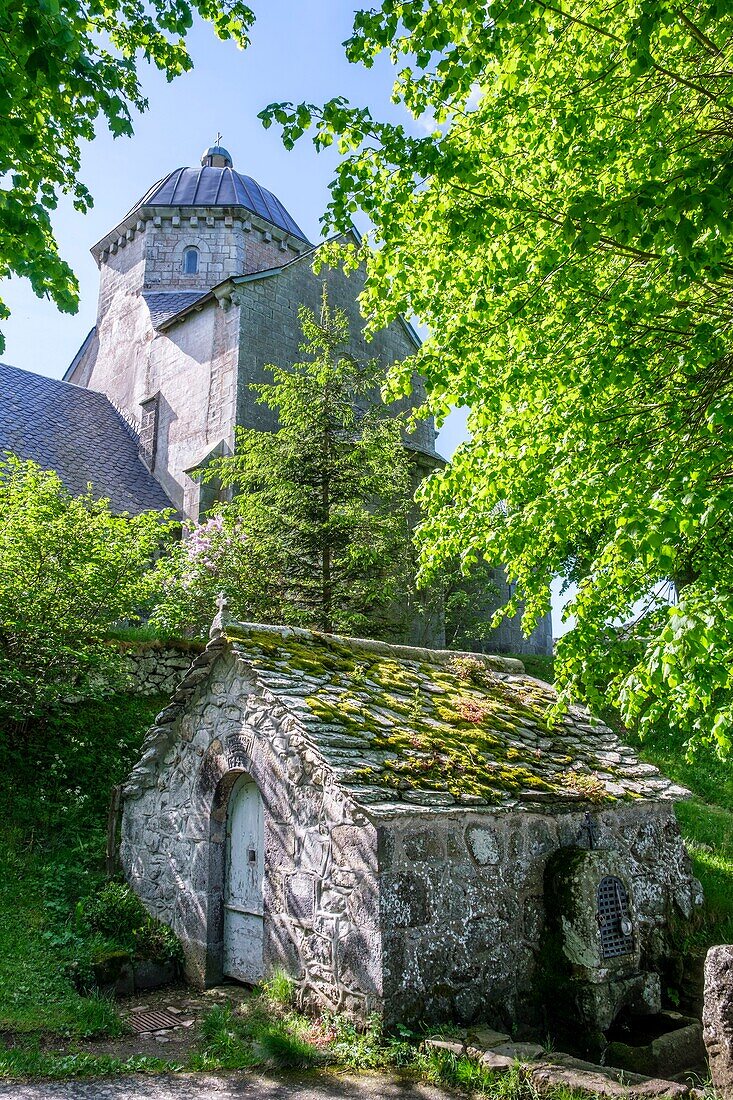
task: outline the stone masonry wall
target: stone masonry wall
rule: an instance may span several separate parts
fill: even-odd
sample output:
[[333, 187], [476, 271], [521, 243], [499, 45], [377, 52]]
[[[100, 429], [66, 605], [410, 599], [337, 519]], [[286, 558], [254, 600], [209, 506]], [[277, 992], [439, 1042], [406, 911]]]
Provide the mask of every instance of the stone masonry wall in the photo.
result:
[[[280, 265], [300, 254], [309, 245], [269, 225], [254, 215], [221, 207], [198, 207], [193, 211], [186, 208], [158, 208], [144, 218], [146, 230], [146, 252], [145, 289], [196, 289], [207, 290], [229, 277]], [[189, 245], [199, 249], [199, 268], [197, 274], [186, 274], [183, 270], [183, 251]]]
[[169, 497], [186, 516], [197, 519], [200, 484], [184, 473], [200, 462], [223, 440], [227, 447], [233, 449], [237, 362], [238, 358], [238, 312], [236, 308], [222, 309], [216, 301], [210, 301], [199, 311], [189, 315], [184, 323], [174, 325], [165, 332], [155, 336], [150, 347], [149, 386], [152, 392], [159, 392], [159, 419], [155, 473]]
[[214, 300], [165, 333], [156, 334], [152, 328], [149, 311], [140, 291], [143, 272], [141, 236], [107, 260], [102, 268], [96, 354], [80, 361], [70, 380], [101, 391], [135, 421], [140, 421], [143, 401], [157, 394], [157, 433], [153, 472], [176, 507], [183, 513], [198, 519], [199, 484], [185, 474], [222, 440], [230, 447], [233, 441], [239, 325], [237, 308], [223, 310]]
[[128, 649], [123, 653], [124, 675], [128, 678], [130, 692], [144, 696], [157, 694], [172, 695], [193, 661], [204, 646], [182, 647], [174, 645], [159, 646], [142, 644], [138, 648]]
[[[106, 239], [94, 250], [101, 269], [96, 335], [78, 361], [68, 381], [104, 392], [116, 406], [137, 423], [141, 418], [143, 402], [157, 396], [157, 436], [151, 449], [155, 454], [153, 472], [176, 507], [185, 515], [198, 520], [199, 485], [185, 473], [222, 441], [229, 448], [233, 447], [239, 350], [239, 312], [236, 306], [222, 309], [215, 300], [163, 333], [155, 332], [142, 290], [159, 291], [187, 289], [205, 291], [228, 276], [281, 264], [298, 256], [308, 245], [270, 227], [258, 218], [237, 216], [225, 208], [200, 208], [194, 212], [167, 208], [148, 213], [141, 210], [114, 238]], [[194, 275], [183, 274], [183, 251], [192, 244], [199, 249], [199, 272]]]
[[[121, 857], [125, 874], [150, 911], [173, 927], [184, 943], [187, 974], [196, 984], [207, 985], [221, 980], [227, 798], [238, 775], [246, 772], [257, 784], [263, 799], [265, 819], [264, 958], [266, 972], [280, 964], [295, 978], [303, 1000], [363, 1015], [380, 1007], [382, 990], [375, 830], [362, 811], [355, 807], [316, 757], [294, 719], [271, 692], [257, 685], [246, 666], [230, 654], [217, 661], [205, 690], [195, 697], [184, 715], [168, 727], [164, 752], [145, 781], [132, 779], [124, 791]], [[194, 661], [194, 672], [204, 678], [216, 652], [210, 647]], [[136, 772], [155, 755], [155, 746], [150, 745]]]
[[[241, 425], [272, 430], [275, 426], [275, 416], [254, 403], [251, 385], [271, 380], [265, 369], [270, 363], [281, 366], [301, 361], [302, 332], [298, 316], [299, 306], [305, 306], [319, 315], [323, 282], [328, 284], [330, 305], [343, 309], [348, 319], [351, 333], [350, 352], [359, 360], [377, 359], [385, 370], [394, 362], [414, 353], [416, 346], [401, 322], [395, 322], [367, 342], [361, 334], [364, 322], [359, 311], [358, 298], [365, 276], [359, 270], [346, 277], [340, 270], [326, 269], [317, 277], [312, 273], [310, 257], [306, 256], [271, 277], [242, 284], [235, 289], [240, 306], [241, 326], [241, 347], [237, 420]], [[434, 450], [435, 434], [433, 419], [420, 421], [411, 439], [415, 445], [426, 451]], [[415, 375], [413, 400], [396, 404], [397, 410], [422, 404], [425, 395], [424, 382]]]
[[[549, 610], [542, 618], [528, 637], [522, 633], [521, 612], [510, 618], [506, 618], [496, 627], [487, 631], [486, 637], [477, 648], [489, 653], [502, 654], [533, 654], [552, 655], [553, 649], [552, 616]], [[482, 612], [482, 620], [489, 623], [494, 612], [506, 604], [513, 594], [513, 589], [507, 578], [505, 569], [496, 569], [493, 578], [498, 591], [489, 594]]]
[[146, 391], [147, 356], [151, 330], [149, 309], [140, 294], [145, 270], [145, 253], [144, 234], [138, 233], [127, 239], [124, 247], [115, 246], [100, 268], [100, 282], [96, 326], [96, 351], [92, 360], [92, 349], [67, 380], [104, 393], [118, 406], [138, 421], [140, 417], [139, 401], [152, 395]]
[[[543, 875], [548, 857], [561, 846], [583, 844], [583, 814], [543, 815], [519, 810], [512, 814], [491, 815], [484, 812], [407, 813], [379, 828], [385, 1010], [387, 1022], [456, 1020], [466, 1022], [478, 1019], [506, 1028], [515, 1020], [531, 1018], [533, 1007], [533, 976], [541, 947], [544, 918]], [[644, 969], [656, 969], [668, 952], [667, 919], [675, 912], [688, 919], [701, 898], [670, 804], [626, 804], [594, 814], [598, 829], [598, 847], [618, 850], [631, 889]]]

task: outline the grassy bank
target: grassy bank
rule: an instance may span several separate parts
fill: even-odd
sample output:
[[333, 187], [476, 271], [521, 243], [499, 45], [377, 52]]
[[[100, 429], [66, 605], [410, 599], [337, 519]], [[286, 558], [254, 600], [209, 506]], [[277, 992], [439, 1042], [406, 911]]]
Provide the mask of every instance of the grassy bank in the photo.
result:
[[[295, 1009], [292, 983], [283, 975], [277, 975], [241, 1001], [214, 1005], [201, 1020], [196, 1048], [179, 1059], [136, 1056], [122, 1058], [78, 1049], [62, 1053], [40, 1047], [38, 1043], [25, 1043], [0, 1052], [0, 1077], [48, 1079], [116, 1075], [133, 1072], [209, 1072], [241, 1070], [297, 1072], [301, 1082], [304, 1073], [355, 1072], [389, 1072], [417, 1082], [430, 1082], [495, 1100], [536, 1100], [536, 1092], [519, 1067], [500, 1077], [466, 1057], [445, 1050], [423, 1047], [420, 1035], [405, 1032], [391, 1037], [383, 1033], [378, 1018], [371, 1019], [366, 1028], [358, 1029], [346, 1017], [325, 1013], [317, 1018], [304, 1016]], [[572, 1100], [571, 1092], [561, 1094]], [[559, 1092], [553, 1100], [562, 1100]]]
[[0, 804], [5, 808], [0, 817], [0, 1031], [30, 1036], [44, 1034], [81, 1038], [101, 1033], [114, 1035], [122, 1026], [112, 1001], [82, 991], [95, 952], [104, 948], [102, 938], [90, 934], [78, 910], [80, 900], [93, 894], [103, 880], [106, 817], [111, 787], [124, 778], [139, 752], [142, 735], [165, 700], [122, 696], [99, 702], [80, 703], [64, 716], [24, 730], [8, 731], [0, 743]]
[[658, 730], [640, 742], [632, 737], [628, 738], [638, 749], [642, 758], [657, 765], [664, 773], [692, 791], [693, 799], [676, 804], [676, 814], [692, 860], [694, 872], [702, 884], [705, 896], [705, 906], [694, 922], [693, 928], [685, 936], [684, 948], [702, 953], [712, 944], [733, 942], [733, 760], [720, 761], [710, 748], [700, 748], [689, 763], [685, 761], [686, 746], [683, 739], [673, 731]]

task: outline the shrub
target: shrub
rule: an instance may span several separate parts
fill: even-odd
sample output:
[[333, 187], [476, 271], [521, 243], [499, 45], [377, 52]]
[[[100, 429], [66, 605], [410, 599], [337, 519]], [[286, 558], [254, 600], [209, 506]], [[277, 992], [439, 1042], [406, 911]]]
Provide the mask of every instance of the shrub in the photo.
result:
[[180, 942], [170, 927], [148, 916], [144, 924], [139, 928], [134, 930], [135, 954], [139, 958], [161, 963], [172, 962], [183, 962], [183, 954]]
[[113, 516], [108, 501], [96, 499], [92, 490], [75, 498], [66, 490], [57, 474], [11, 455], [0, 462], [0, 716], [4, 730], [23, 737], [28, 719], [46, 715], [70, 696], [99, 692], [119, 670], [119, 655], [106, 642], [107, 631], [120, 619], [135, 620], [152, 601], [157, 580], [150, 565], [172, 527], [165, 513], [149, 512], [133, 516]]
[[137, 895], [124, 883], [109, 882], [83, 904], [83, 911], [87, 922], [93, 930], [119, 941], [127, 939], [146, 922], [148, 915]]
[[149, 915], [138, 897], [126, 884], [111, 882], [106, 884], [94, 895], [81, 904], [83, 918], [93, 932], [99, 933], [124, 947], [137, 958], [163, 963], [172, 961], [179, 962], [182, 958], [181, 945], [171, 928]]

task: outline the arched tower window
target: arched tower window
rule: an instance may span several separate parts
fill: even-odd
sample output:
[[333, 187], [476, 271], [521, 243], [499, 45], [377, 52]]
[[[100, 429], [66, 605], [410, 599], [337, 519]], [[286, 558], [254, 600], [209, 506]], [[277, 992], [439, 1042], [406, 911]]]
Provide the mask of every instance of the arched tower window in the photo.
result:
[[197, 274], [199, 270], [199, 251], [195, 246], [186, 247], [183, 253], [183, 273], [188, 274]]

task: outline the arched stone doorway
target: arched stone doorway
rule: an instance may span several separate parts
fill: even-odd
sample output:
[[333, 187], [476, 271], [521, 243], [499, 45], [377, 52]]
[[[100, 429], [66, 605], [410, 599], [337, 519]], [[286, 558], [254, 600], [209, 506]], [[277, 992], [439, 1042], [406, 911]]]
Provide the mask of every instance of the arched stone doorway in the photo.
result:
[[223, 975], [252, 985], [262, 978], [264, 969], [264, 813], [262, 797], [256, 783], [244, 772], [236, 780], [231, 790], [227, 806], [223, 896]]

